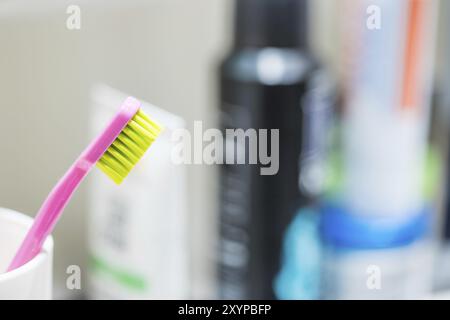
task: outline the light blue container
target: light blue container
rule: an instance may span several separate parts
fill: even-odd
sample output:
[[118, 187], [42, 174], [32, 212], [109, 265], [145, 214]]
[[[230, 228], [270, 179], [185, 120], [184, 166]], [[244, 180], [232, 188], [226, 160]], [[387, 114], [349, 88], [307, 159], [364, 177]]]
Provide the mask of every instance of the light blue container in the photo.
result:
[[321, 209], [320, 236], [323, 244], [322, 255], [321, 298], [326, 299], [420, 299], [430, 293], [432, 284], [432, 261], [433, 247], [428, 237], [428, 232], [430, 224], [430, 208], [424, 208], [415, 214], [403, 219], [395, 218], [385, 219], [363, 217], [348, 212], [344, 206], [334, 203], [326, 203]]

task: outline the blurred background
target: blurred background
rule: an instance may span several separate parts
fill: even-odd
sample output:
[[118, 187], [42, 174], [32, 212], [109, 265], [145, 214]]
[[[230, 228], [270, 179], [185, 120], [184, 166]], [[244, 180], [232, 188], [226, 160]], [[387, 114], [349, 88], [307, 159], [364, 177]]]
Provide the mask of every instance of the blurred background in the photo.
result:
[[[450, 68], [449, 57], [450, 2], [434, 0], [141, 0], [55, 1], [0, 0], [0, 127], [2, 159], [0, 165], [0, 205], [33, 216], [54, 184], [128, 94], [143, 100], [149, 113], [167, 126], [167, 132], [124, 185], [117, 189], [100, 173], [94, 172], [79, 189], [55, 229], [54, 297], [60, 299], [216, 299], [393, 299], [450, 297], [450, 223], [448, 163], [450, 114]], [[203, 122], [203, 128], [280, 129], [279, 172], [273, 176], [260, 176], [259, 165], [174, 165], [169, 159], [174, 144], [169, 135], [178, 128], [187, 128], [192, 133], [196, 119]], [[66, 284], [69, 265], [81, 266], [81, 289], [69, 289]]]

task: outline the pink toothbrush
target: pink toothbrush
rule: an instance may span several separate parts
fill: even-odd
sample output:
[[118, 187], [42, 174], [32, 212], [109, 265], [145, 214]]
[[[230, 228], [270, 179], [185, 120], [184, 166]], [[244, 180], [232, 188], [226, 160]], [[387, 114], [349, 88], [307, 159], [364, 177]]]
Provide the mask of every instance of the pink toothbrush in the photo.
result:
[[40, 209], [32, 225], [10, 265], [8, 271], [14, 270], [31, 260], [39, 253], [46, 238], [52, 231], [63, 210], [78, 186], [95, 163], [96, 165], [119, 185], [161, 132], [161, 127], [142, 112], [140, 102], [134, 98], [130, 97], [123, 103], [119, 111], [106, 128], [87, 148], [75, 162], [61, 179], [51, 192]]

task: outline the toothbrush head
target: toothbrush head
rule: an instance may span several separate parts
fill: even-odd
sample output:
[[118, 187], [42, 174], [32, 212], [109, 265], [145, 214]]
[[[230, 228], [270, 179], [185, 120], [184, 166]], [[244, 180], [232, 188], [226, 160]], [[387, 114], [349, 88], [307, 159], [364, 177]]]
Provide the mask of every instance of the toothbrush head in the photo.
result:
[[[116, 184], [120, 184], [133, 168], [152, 144], [162, 131], [162, 127], [145, 114], [140, 108], [131, 111], [135, 113], [113, 142], [96, 163], [97, 167], [113, 180]], [[124, 110], [125, 114], [130, 112], [129, 108], [128, 110]]]

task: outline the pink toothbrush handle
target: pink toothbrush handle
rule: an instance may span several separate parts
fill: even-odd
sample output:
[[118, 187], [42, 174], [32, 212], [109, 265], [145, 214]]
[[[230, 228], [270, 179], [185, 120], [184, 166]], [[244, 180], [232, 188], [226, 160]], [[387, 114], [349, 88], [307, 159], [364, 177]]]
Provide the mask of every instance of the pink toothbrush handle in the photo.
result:
[[141, 105], [139, 101], [129, 96], [123, 104], [120, 110], [101, 134], [84, 152], [53, 189], [40, 209], [32, 225], [8, 269], [8, 271], [16, 269], [29, 261], [39, 253], [46, 238], [51, 232], [63, 210], [78, 186], [93, 166], [102, 156], [137, 112]]
[[39, 253], [46, 238], [53, 229], [60, 215], [76, 189], [88, 172], [90, 167], [80, 165], [84, 163], [80, 159], [77, 164], [69, 169], [69, 170], [51, 192], [39, 211], [30, 230], [27, 234], [15, 256], [8, 269], [8, 271], [14, 270], [32, 259]]

